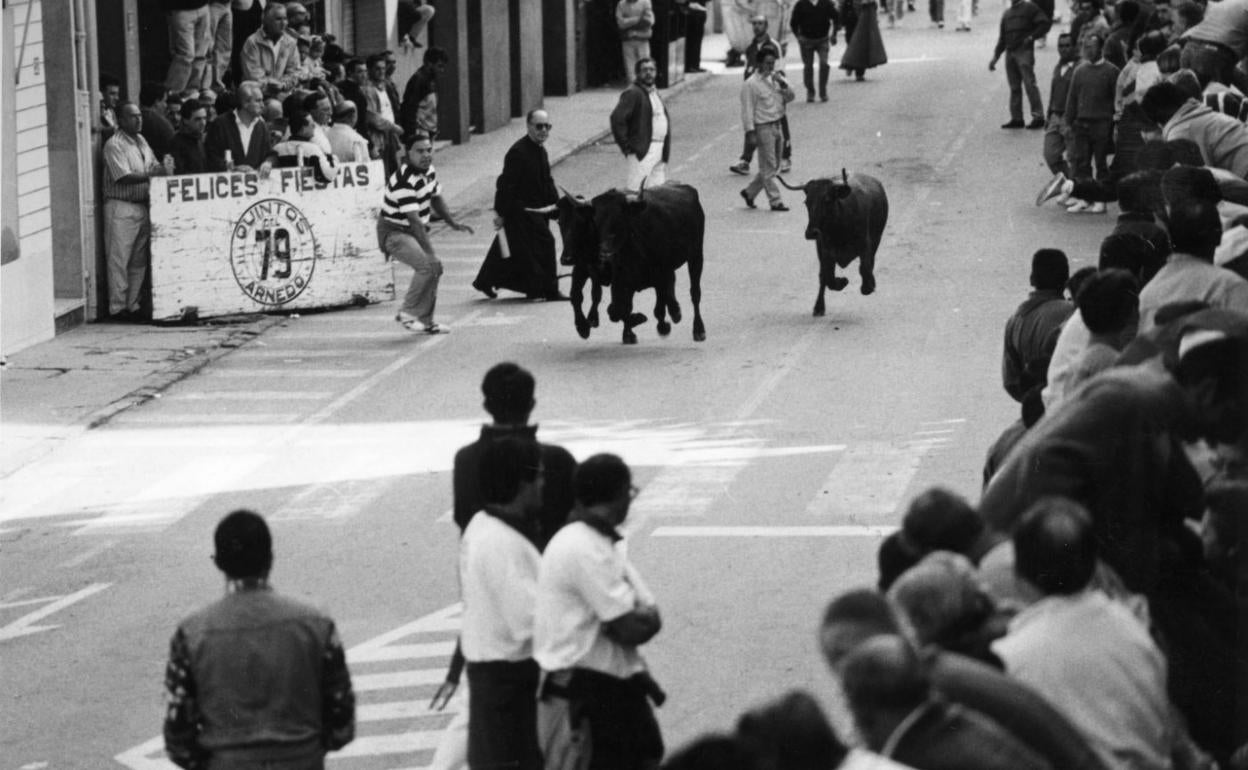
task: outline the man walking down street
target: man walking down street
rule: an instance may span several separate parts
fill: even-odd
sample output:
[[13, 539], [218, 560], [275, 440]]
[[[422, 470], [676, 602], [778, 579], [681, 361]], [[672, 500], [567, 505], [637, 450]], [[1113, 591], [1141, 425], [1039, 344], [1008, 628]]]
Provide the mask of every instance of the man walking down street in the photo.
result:
[[105, 244], [108, 265], [109, 315], [120, 321], [136, 320], [140, 311], [141, 292], [150, 262], [150, 244], [149, 187], [151, 177], [168, 175], [172, 162], [167, 167], [159, 162], [141, 133], [142, 115], [139, 106], [132, 102], [123, 102], [116, 110], [119, 129], [105, 144], [103, 181]]
[[553, 126], [546, 110], [534, 109], [526, 117], [526, 135], [512, 144], [505, 156], [502, 172], [496, 181], [494, 228], [502, 229], [510, 248], [510, 257], [504, 257], [498, 238], [493, 242], [473, 283], [474, 288], [492, 298], [496, 296], [495, 289], [502, 288], [523, 293], [530, 299], [548, 301], [567, 300], [559, 291], [555, 260], [555, 242], [549, 227], [550, 214], [531, 209], [549, 210], [559, 198], [544, 145]]
[[743, 85], [741, 94], [743, 126], [748, 140], [757, 146], [759, 157], [759, 171], [750, 183], [740, 194], [749, 208], [755, 208], [754, 199], [761, 190], [766, 190], [772, 211], [789, 211], [788, 207], [782, 201], [776, 180], [783, 143], [781, 122], [784, 118], [787, 104], [796, 97], [782, 74], [775, 70], [776, 53], [769, 48], [763, 48], [758, 54], [758, 69]]
[[226, 577], [226, 596], [183, 621], [173, 636], [165, 681], [167, 704], [164, 732], [166, 750], [174, 763], [188, 770], [267, 767], [288, 770], [323, 770], [325, 752], [340, 749], [354, 739], [355, 701], [344, 651], [333, 621], [308, 605], [275, 594], [268, 581], [273, 559], [271, 534], [262, 516], [247, 510], [237, 510], [224, 517], [215, 529], [215, 563]]
[[792, 11], [790, 26], [798, 42], [803, 65], [803, 81], [806, 91], [806, 102], [815, 102], [815, 89], [813, 61], [817, 53], [819, 59], [818, 92], [820, 101], [827, 102], [827, 86], [830, 70], [828, 59], [830, 45], [835, 43], [839, 22], [839, 15], [832, 0], [798, 0]]
[[534, 615], [537, 599], [540, 553], [531, 540], [542, 501], [543, 472], [540, 447], [533, 441], [513, 435], [487, 444], [481, 453], [478, 476], [485, 507], [470, 519], [460, 541], [460, 582], [464, 609], [460, 639], [469, 683], [468, 764], [470, 768], [512, 768], [516, 770], [542, 770], [542, 758], [538, 746], [536, 695], [540, 673], [534, 658]]
[[655, 85], [657, 67], [653, 59], [643, 58], [636, 64], [636, 81], [620, 95], [619, 100], [610, 117], [610, 123], [614, 140], [626, 157], [628, 166], [625, 189], [638, 192], [644, 182], [648, 187], [665, 183], [671, 143], [669, 115]]
[[[628, 466], [616, 455], [598, 454], [584, 461], [575, 474], [576, 505], [568, 523], [553, 537], [542, 556], [534, 628], [534, 657], [542, 668], [543, 680], [538, 702], [539, 726], [543, 754], [552, 764], [578, 750], [592, 753], [585, 765], [591, 770], [654, 770], [664, 754], [662, 737], [650, 702], [660, 706], [666, 697], [650, 674], [638, 648], [659, 633], [662, 623], [655, 599], [627, 558], [617, 527], [624, 523], [636, 492]], [[572, 737], [581, 731], [581, 741]]]
[[[783, 50], [781, 44], [768, 33], [768, 18], [761, 14], [756, 14], [750, 19], [754, 36], [746, 48], [743, 79], [748, 80], [756, 72], [760, 53], [764, 50], [773, 50], [778, 61], [783, 58]], [[744, 176], [749, 174], [751, 161], [757, 147], [747, 132], [743, 140], [743, 150], [738, 162], [729, 167], [730, 171]], [[781, 173], [788, 172], [791, 154], [790, 135], [787, 116], [780, 121], [784, 139], [784, 148], [781, 159]]]
[[[1010, 121], [1001, 126], [1006, 129], [1028, 128], [1033, 129], [1043, 128], [1045, 124], [1044, 112], [1034, 70], [1035, 57], [1033, 41], [1044, 38], [1052, 22], [1031, 0], [1011, 0], [1011, 6], [1002, 14], [998, 40], [988, 67], [990, 71], [995, 71], [997, 62], [1004, 53], [1006, 57], [1006, 73], [1010, 91]], [[1022, 109], [1023, 90], [1025, 88], [1032, 115], [1031, 123], [1024, 123]]]
[[379, 247], [388, 259], [398, 259], [413, 269], [414, 273], [400, 310], [394, 319], [410, 331], [422, 331], [427, 334], [447, 333], [451, 329], [434, 321], [438, 284], [443, 271], [442, 263], [438, 260], [428, 234], [431, 209], [454, 230], [472, 234], [472, 228], [457, 222], [442, 198], [441, 187], [432, 163], [433, 153], [432, 139], [426, 134], [418, 132], [405, 139], [405, 154], [399, 169], [389, 176], [377, 226]]

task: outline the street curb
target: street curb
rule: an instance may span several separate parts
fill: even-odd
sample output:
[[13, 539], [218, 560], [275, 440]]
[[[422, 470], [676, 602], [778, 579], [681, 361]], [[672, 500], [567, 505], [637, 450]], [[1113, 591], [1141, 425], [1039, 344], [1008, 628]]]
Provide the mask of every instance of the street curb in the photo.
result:
[[90, 430], [106, 424], [115, 416], [155, 398], [176, 383], [193, 375], [208, 365], [260, 336], [269, 329], [286, 321], [286, 316], [266, 316], [261, 319], [231, 331], [227, 337], [215, 345], [178, 362], [171, 368], [155, 372], [149, 376], [153, 381], [88, 414], [84, 420], [85, 430]]

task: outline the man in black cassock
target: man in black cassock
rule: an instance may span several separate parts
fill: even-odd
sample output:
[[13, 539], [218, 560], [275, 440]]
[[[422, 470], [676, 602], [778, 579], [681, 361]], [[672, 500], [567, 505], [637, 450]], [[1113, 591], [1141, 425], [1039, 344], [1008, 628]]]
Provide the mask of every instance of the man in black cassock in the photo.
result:
[[530, 299], [550, 301], [566, 300], [558, 289], [554, 239], [549, 228], [549, 219], [556, 215], [525, 210], [549, 207], [557, 201], [558, 195], [551, 173], [548, 155], [543, 145], [552, 129], [547, 111], [536, 109], [529, 112], [526, 122], [527, 134], [512, 145], [506, 154], [502, 172], [498, 178], [494, 203], [496, 228], [503, 228], [511, 255], [504, 258], [498, 239], [494, 241], [473, 284], [474, 288], [492, 298], [497, 297], [495, 289], [502, 288], [523, 293]]

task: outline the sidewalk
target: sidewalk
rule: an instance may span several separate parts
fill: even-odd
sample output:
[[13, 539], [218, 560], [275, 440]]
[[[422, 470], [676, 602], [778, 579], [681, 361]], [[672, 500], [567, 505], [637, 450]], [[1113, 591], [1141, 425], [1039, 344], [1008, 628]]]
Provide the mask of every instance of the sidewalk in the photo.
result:
[[[218, 319], [193, 327], [166, 327], [105, 323], [85, 325], [9, 356], [0, 368], [0, 480], [50, 453], [66, 441], [111, 419], [114, 415], [146, 401], [284, 320], [284, 316], [249, 315]], [[491, 209], [495, 182], [507, 148], [524, 133], [523, 117], [498, 130], [472, 136], [469, 142], [440, 150], [434, 158], [448, 203], [455, 211], [470, 214]], [[607, 118], [618, 97], [618, 88], [587, 90], [568, 97], [547, 97], [544, 105], [556, 126], [547, 144], [552, 166], [609, 135]], [[726, 44], [723, 35], [708, 35], [704, 42], [704, 63], [713, 73], [694, 74], [662, 93], [669, 100], [721, 70]]]

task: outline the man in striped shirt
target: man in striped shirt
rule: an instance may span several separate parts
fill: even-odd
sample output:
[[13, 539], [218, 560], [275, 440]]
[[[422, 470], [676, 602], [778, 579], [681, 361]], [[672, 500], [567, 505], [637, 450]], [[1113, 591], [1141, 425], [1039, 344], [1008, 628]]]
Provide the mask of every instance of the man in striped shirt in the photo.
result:
[[150, 244], [149, 189], [151, 177], [167, 175], [170, 170], [157, 159], [141, 132], [143, 120], [140, 107], [132, 102], [123, 102], [116, 110], [119, 130], [105, 143], [103, 151], [104, 169], [103, 179], [105, 246], [108, 266], [109, 314], [118, 320], [134, 320], [140, 311], [141, 290], [150, 262]]
[[415, 271], [396, 321], [409, 330], [433, 334], [449, 332], [449, 328], [434, 321], [437, 287], [443, 270], [427, 233], [431, 209], [454, 230], [472, 233], [473, 229], [456, 221], [442, 197], [441, 189], [432, 161], [432, 140], [428, 134], [418, 131], [404, 138], [404, 153], [400, 167], [389, 176], [377, 227], [379, 245], [387, 260], [395, 258], [410, 266]]

